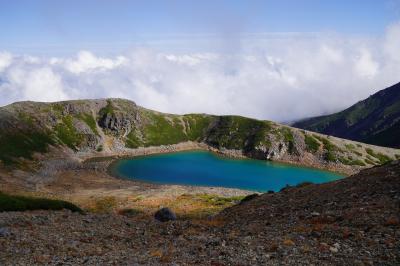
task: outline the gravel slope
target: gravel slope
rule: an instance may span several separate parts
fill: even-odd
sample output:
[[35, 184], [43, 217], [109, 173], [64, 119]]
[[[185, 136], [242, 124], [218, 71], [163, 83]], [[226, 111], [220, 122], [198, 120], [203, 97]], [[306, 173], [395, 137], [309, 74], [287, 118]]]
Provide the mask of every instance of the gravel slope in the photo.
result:
[[332, 183], [289, 188], [279, 193], [266, 194], [228, 209], [208, 220], [180, 220], [172, 222], [160, 223], [145, 215], [130, 217], [119, 215], [74, 214], [66, 211], [54, 212], [43, 211], [20, 213], [0, 213], [0, 265], [26, 265], [57, 264], [74, 265], [78, 264], [95, 265], [115, 264], [122, 265], [258, 265], [400, 265], [400, 165], [398, 161], [385, 166], [364, 170], [359, 174]]

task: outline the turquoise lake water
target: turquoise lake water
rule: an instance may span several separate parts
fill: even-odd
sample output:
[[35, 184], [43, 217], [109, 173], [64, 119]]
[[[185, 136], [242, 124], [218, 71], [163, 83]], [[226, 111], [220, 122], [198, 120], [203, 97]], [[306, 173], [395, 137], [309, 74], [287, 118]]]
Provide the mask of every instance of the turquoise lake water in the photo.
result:
[[115, 175], [125, 178], [163, 184], [172, 184], [236, 188], [264, 192], [269, 190], [278, 191], [286, 185], [295, 185], [303, 182], [322, 183], [339, 179], [343, 176], [330, 172], [308, 168], [298, 167], [258, 160], [246, 159], [233, 159], [222, 157], [210, 152], [204, 151], [189, 151], [187, 152], [182, 152], [144, 156], [119, 160], [113, 165], [112, 170]]

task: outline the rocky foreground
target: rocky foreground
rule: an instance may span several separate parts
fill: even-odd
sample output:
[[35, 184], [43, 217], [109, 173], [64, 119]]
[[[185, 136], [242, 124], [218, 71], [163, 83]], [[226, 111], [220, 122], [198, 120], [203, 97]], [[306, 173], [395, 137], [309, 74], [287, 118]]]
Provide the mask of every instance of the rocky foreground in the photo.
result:
[[285, 189], [279, 193], [265, 194], [225, 210], [218, 215], [206, 220], [179, 220], [162, 223], [145, 214], [120, 215], [116, 214], [79, 214], [66, 211], [54, 212], [40, 211], [20, 213], [0, 213], [0, 265], [66, 264], [71, 265], [81, 264], [94, 265], [112, 264], [117, 265], [196, 265], [381, 265], [400, 265], [400, 164], [398, 160], [387, 165], [366, 170], [356, 175], [335, 182], [319, 185], [305, 185]]

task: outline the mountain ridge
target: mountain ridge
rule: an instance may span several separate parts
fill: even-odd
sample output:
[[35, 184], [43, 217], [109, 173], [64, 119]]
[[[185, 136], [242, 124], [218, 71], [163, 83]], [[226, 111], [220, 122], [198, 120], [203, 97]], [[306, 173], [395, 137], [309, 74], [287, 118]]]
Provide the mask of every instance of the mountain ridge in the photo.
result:
[[204, 114], [191, 114], [179, 115], [163, 113], [140, 107], [133, 101], [116, 98], [104, 99], [76, 100], [50, 103], [26, 102], [18, 102], [0, 108], [0, 160], [7, 165], [12, 165], [25, 160], [32, 160], [35, 153], [45, 153], [50, 146], [67, 148], [77, 153], [104, 154], [124, 152], [141, 147], [172, 145], [189, 141], [203, 143], [222, 152], [235, 151], [251, 158], [286, 162], [345, 172], [384, 163], [400, 156], [400, 151], [353, 142], [293, 128], [270, 121], [258, 120], [240, 116], [220, 116]]
[[301, 128], [321, 133], [368, 143], [376, 145], [396, 148], [400, 148], [400, 139], [395, 136], [400, 136], [400, 82], [376, 93], [344, 110], [330, 115], [319, 116], [302, 120], [291, 124], [295, 127]]

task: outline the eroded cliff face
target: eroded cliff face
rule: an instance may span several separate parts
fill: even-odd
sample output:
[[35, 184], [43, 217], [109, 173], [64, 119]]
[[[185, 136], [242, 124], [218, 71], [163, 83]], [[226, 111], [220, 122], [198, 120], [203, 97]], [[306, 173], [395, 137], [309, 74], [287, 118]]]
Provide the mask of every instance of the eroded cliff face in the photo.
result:
[[114, 153], [142, 147], [170, 145], [189, 141], [203, 143], [226, 154], [238, 154], [259, 159], [280, 161], [335, 170], [364, 168], [383, 163], [400, 157], [400, 150], [378, 147], [332, 137], [293, 128], [268, 121], [263, 121], [237, 116], [216, 116], [201, 114], [177, 115], [160, 113], [143, 108], [131, 101], [120, 99], [102, 99], [100, 100], [84, 100], [49, 103], [21, 102], [0, 108], [0, 160], [7, 165], [17, 164], [22, 158], [31, 159], [35, 152], [44, 153], [51, 147], [67, 147], [75, 152], [98, 153]]

